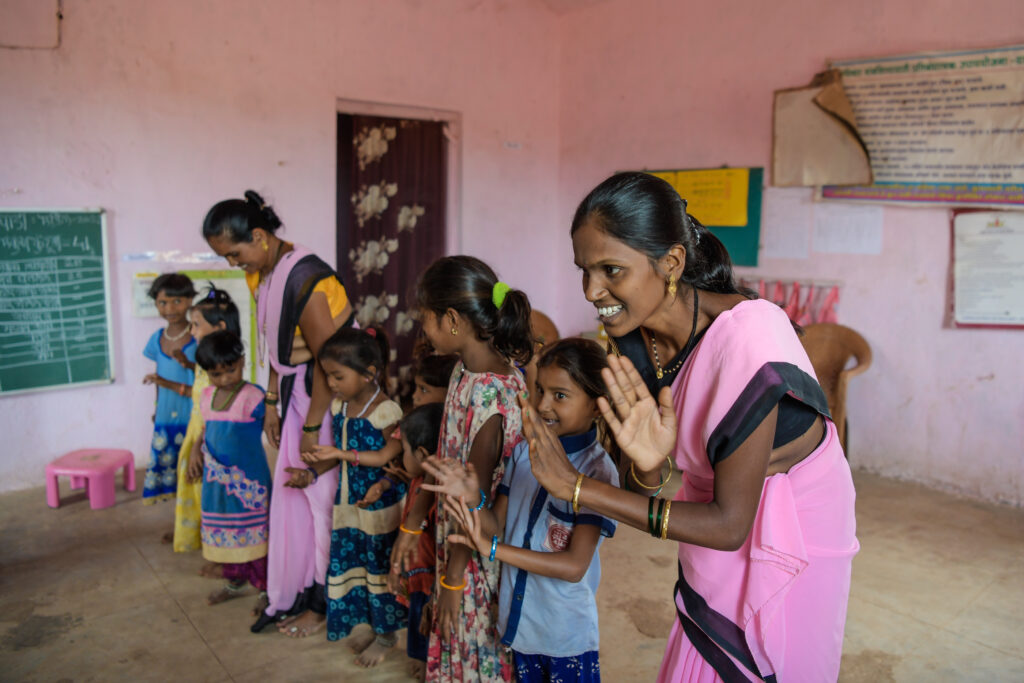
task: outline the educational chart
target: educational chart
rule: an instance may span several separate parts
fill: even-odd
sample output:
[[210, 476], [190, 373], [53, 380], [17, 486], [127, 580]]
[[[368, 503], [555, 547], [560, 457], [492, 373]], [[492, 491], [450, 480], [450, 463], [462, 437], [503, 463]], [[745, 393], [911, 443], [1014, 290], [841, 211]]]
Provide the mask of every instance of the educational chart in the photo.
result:
[[1024, 213], [1001, 211], [957, 211], [953, 217], [954, 323], [958, 326], [1001, 326], [1024, 327]]
[[993, 206], [1024, 206], [1024, 44], [1011, 47], [832, 62], [831, 67], [841, 70], [843, 85], [855, 111], [858, 131], [870, 153], [874, 184], [867, 186], [825, 186], [821, 197], [831, 199]]
[[646, 171], [665, 180], [687, 201], [687, 211], [695, 217], [723, 242], [735, 266], [756, 266], [759, 245], [763, 184], [763, 167]]
[[0, 210], [0, 394], [112, 381], [112, 352], [104, 216], [102, 211]]

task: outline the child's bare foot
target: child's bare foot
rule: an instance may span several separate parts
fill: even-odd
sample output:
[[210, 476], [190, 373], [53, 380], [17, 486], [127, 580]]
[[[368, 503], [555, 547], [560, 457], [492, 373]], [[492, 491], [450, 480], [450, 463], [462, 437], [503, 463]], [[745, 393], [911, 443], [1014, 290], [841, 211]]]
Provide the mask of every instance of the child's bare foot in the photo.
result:
[[350, 636], [346, 641], [347, 646], [356, 654], [362, 653], [376, 638], [376, 634], [372, 631], [361, 631]]
[[375, 637], [371, 643], [357, 656], [356, 663], [363, 667], [370, 668], [374, 667], [382, 661], [386, 655], [394, 646], [385, 644]]
[[161, 540], [161, 544], [173, 544], [174, 538], [174, 532], [170, 531], [162, 535]]
[[326, 622], [326, 616], [308, 610], [290, 621], [282, 622], [278, 630], [290, 637], [297, 638], [307, 637], [316, 633], [324, 629]]
[[205, 562], [198, 572], [199, 576], [210, 578], [224, 578], [223, 573], [223, 567], [220, 563], [212, 562]]
[[227, 583], [219, 589], [210, 593], [207, 598], [208, 605], [215, 605], [241, 596], [245, 589], [245, 583], [239, 584]]
[[252, 609], [252, 616], [257, 617], [263, 613], [269, 605], [269, 598], [266, 591], [261, 591]]
[[408, 672], [411, 678], [421, 681], [425, 681], [425, 662], [413, 659], [409, 661]]

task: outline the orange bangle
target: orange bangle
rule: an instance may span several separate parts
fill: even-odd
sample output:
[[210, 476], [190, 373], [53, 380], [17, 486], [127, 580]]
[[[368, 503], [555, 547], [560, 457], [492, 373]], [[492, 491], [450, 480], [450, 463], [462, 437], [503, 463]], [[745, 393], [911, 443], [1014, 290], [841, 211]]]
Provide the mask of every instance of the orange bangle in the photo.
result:
[[463, 590], [467, 585], [465, 579], [462, 584], [458, 586], [452, 586], [448, 585], [445, 581], [447, 575], [442, 575], [440, 578], [440, 584], [443, 588], [454, 591]]
[[403, 524], [400, 524], [399, 531], [413, 535], [419, 535], [423, 533], [423, 529], [417, 530], [410, 530], [406, 528]]

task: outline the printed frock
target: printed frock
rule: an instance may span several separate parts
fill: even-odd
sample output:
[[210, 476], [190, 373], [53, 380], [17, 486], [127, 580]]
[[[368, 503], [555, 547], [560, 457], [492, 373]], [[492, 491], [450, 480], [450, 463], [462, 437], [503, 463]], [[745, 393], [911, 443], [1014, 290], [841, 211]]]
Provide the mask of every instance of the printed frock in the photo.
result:
[[[178, 476], [177, 467], [180, 448], [183, 442], [190, 417], [192, 402], [190, 397], [180, 395], [160, 386], [157, 390], [157, 398], [150, 458], [143, 484], [143, 500], [148, 504], [175, 497]], [[194, 382], [194, 373], [180, 364], [177, 360], [164, 352], [160, 342], [165, 329], [161, 328], [150, 336], [142, 355], [156, 363], [156, 373], [165, 380], [190, 385]], [[197, 343], [193, 338], [181, 349], [188, 359], [194, 363]]]
[[192, 482], [188, 481], [188, 472], [189, 458], [194, 444], [202, 435], [204, 423], [201, 410], [202, 392], [209, 384], [208, 374], [202, 368], [196, 367], [192, 390], [192, 404], [191, 413], [184, 439], [179, 451], [173, 546], [174, 552], [187, 552], [201, 549], [201, 503], [202, 479]]
[[[386, 475], [382, 467], [362, 466], [342, 461], [338, 487], [334, 502], [328, 574], [326, 578], [328, 640], [335, 641], [347, 637], [355, 625], [367, 622], [377, 634], [393, 633], [407, 625], [407, 611], [387, 589], [390, 557], [401, 519], [402, 502], [407, 488], [404, 483], [397, 484], [383, 494], [379, 500], [363, 509], [355, 504], [365, 496], [368, 489]], [[387, 399], [366, 416], [345, 417], [346, 405], [336, 400], [332, 405], [332, 429], [336, 448], [344, 450], [375, 451], [385, 447], [388, 438], [381, 430], [397, 423], [402, 415], [400, 405]]]
[[203, 391], [201, 408], [206, 427], [203, 448], [205, 462], [202, 489], [202, 528], [203, 557], [210, 561], [231, 564], [244, 564], [265, 557], [267, 552], [271, 475], [262, 442], [262, 431], [265, 408], [263, 389], [247, 382], [240, 390], [227, 410], [215, 410], [212, 404], [215, 387], [208, 387]]
[[[509, 681], [514, 676], [509, 654], [501, 643], [498, 628], [498, 599], [499, 565], [474, 551], [466, 567], [461, 616], [455, 633], [446, 644], [441, 640], [437, 620], [432, 625], [428, 651], [426, 680], [447, 682], [462, 681]], [[444, 419], [439, 444], [439, 456], [467, 463], [473, 442], [480, 428], [496, 414], [502, 417], [502, 451], [493, 473], [487, 501], [492, 501], [514, 448], [522, 439], [522, 417], [516, 397], [526, 389], [521, 374], [510, 367], [510, 375], [468, 372], [461, 360], [454, 370], [445, 401]], [[445, 573], [450, 551], [447, 537], [459, 528], [457, 522], [439, 505], [436, 525], [437, 557], [436, 572], [439, 577]], [[439, 590], [435, 590], [433, 599], [435, 616]]]

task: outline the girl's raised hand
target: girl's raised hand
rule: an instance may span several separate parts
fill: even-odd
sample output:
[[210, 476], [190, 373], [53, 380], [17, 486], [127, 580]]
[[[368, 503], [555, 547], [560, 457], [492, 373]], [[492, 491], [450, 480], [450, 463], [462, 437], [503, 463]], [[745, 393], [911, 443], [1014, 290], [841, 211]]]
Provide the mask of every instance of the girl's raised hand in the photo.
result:
[[609, 390], [610, 401], [603, 397], [598, 397], [598, 406], [619, 446], [635, 465], [643, 471], [651, 471], [660, 467], [662, 462], [676, 447], [677, 423], [670, 387], [663, 387], [656, 402], [633, 365], [627, 358], [608, 355], [609, 368], [601, 371]]
[[282, 484], [286, 487], [301, 489], [308, 487], [312, 483], [313, 479], [312, 473], [309, 470], [300, 468], [287, 467], [283, 469], [289, 476], [289, 480]]
[[540, 484], [553, 496], [562, 500], [569, 500], [572, 496], [578, 472], [570, 463], [561, 443], [548, 426], [543, 423], [525, 395], [520, 395], [518, 400], [522, 411], [523, 434], [529, 444], [529, 457], [532, 473]]
[[423, 483], [422, 489], [445, 494], [452, 497], [461, 497], [471, 500], [479, 500], [479, 481], [472, 463], [465, 466], [453, 459], [441, 459], [436, 456], [431, 456], [423, 461], [423, 469], [434, 478], [434, 483]]
[[393, 460], [383, 466], [384, 472], [393, 477], [407, 484], [413, 479], [408, 472], [402, 467], [399, 460]]
[[303, 461], [310, 464], [333, 458], [340, 458], [341, 451], [332, 446], [321, 444], [314, 444], [308, 450], [304, 449], [301, 453], [300, 456]]
[[479, 511], [468, 507], [464, 497], [460, 496], [457, 500], [449, 497], [445, 499], [444, 504], [445, 508], [459, 523], [463, 528], [466, 534], [448, 534], [448, 541], [452, 543], [459, 543], [479, 552], [484, 555], [489, 555], [490, 549], [490, 540], [483, 537]]

